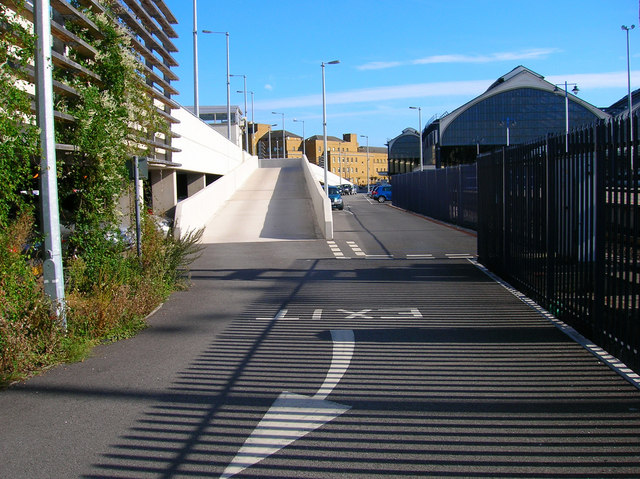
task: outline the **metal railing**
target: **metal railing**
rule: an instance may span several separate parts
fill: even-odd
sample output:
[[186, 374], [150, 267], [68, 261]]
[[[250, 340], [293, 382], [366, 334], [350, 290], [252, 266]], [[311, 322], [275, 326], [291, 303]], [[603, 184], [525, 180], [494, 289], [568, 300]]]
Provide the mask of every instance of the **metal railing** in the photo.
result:
[[444, 221], [470, 228], [475, 230], [477, 222], [477, 197], [476, 164], [439, 169], [433, 169], [410, 173], [392, 175], [393, 193], [393, 202], [396, 206]]
[[565, 135], [500, 150], [481, 156], [478, 160], [478, 247], [479, 261], [594, 342], [640, 373], [640, 243], [638, 227], [640, 221], [638, 145], [627, 142], [629, 127], [628, 120], [603, 123], [569, 134], [569, 152], [565, 152]]

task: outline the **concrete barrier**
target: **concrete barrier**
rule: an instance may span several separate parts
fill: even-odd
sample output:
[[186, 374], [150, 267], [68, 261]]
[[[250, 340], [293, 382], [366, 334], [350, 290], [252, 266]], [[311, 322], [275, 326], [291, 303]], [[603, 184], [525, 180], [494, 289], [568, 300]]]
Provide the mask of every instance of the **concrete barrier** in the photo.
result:
[[177, 237], [183, 237], [189, 233], [204, 227], [213, 216], [235, 192], [253, 173], [259, 167], [259, 161], [257, 157], [247, 155], [245, 161], [207, 187], [190, 197], [179, 202], [176, 207], [175, 216], [175, 226], [174, 230]]
[[310, 164], [306, 157], [299, 160], [302, 164], [305, 178], [309, 191], [318, 225], [324, 234], [325, 239], [329, 240], [333, 240], [333, 220], [331, 203], [321, 186], [313, 174]]

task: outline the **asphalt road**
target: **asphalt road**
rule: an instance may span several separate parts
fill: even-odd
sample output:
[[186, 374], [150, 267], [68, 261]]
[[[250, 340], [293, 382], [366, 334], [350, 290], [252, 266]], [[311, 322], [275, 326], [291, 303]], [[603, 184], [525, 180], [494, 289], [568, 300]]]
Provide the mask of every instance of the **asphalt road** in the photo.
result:
[[100, 347], [86, 362], [56, 368], [39, 377], [0, 392], [0, 478], [162, 478], [215, 477], [302, 478], [471, 477], [638, 477], [640, 473], [640, 391], [469, 262], [475, 254], [474, 236], [358, 196], [345, 198], [346, 210], [335, 212], [335, 240], [251, 242], [209, 245], [191, 271], [192, 289], [175, 294], [149, 321], [150, 327], [134, 339]]

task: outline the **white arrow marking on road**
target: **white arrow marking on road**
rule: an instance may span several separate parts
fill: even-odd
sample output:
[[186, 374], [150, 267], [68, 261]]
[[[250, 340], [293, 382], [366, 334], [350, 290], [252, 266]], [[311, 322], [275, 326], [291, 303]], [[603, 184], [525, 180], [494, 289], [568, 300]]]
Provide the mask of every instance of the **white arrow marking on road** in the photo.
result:
[[346, 412], [350, 407], [325, 400], [342, 378], [349, 366], [354, 350], [354, 334], [352, 330], [331, 330], [333, 345], [332, 362], [324, 382], [316, 394], [312, 397], [286, 392], [281, 393], [220, 477], [226, 479], [257, 463]]

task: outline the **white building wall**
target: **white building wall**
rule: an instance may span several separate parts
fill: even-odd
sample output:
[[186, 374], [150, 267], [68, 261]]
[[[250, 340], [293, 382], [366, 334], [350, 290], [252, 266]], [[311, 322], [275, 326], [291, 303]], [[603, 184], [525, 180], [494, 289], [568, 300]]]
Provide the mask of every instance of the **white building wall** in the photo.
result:
[[232, 170], [249, 157], [242, 149], [184, 108], [172, 110], [172, 116], [181, 121], [179, 124], [172, 125], [172, 131], [181, 136], [172, 140], [172, 145], [182, 150], [172, 154], [172, 162], [181, 164], [176, 170], [181, 171], [198, 172], [207, 174], [224, 175]]

